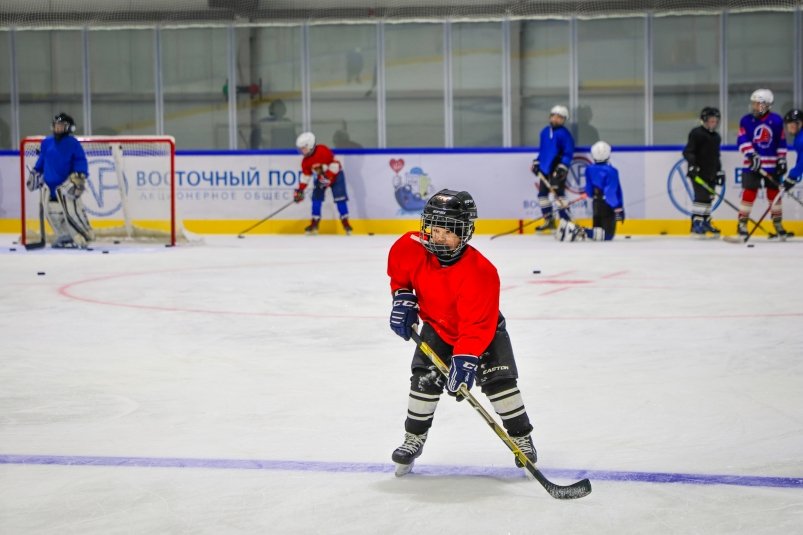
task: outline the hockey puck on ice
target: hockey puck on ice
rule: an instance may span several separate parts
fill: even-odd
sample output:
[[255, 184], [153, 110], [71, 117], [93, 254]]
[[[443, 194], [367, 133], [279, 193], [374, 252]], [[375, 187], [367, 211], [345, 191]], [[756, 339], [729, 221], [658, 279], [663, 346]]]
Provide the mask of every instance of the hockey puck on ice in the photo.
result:
[[751, 247], [750, 248], [754, 247], [754, 244], [748, 244], [747, 247]]
[[37, 275], [41, 276], [45, 275], [45, 272], [37, 272]]
[[541, 272], [541, 270], [533, 270], [533, 274], [540, 274]]
[[667, 235], [667, 231], [662, 231], [661, 230], [660, 235]]
[[374, 234], [373, 232], [369, 232], [368, 234], [369, 236], [373, 236]]
[[14, 251], [16, 251], [16, 248], [12, 248], [14, 247], [8, 249], [13, 252]]
[[625, 238], [626, 239], [631, 239], [631, 236], [630, 235], [626, 235]]
[[113, 243], [116, 244], [120, 244], [120, 241], [118, 240], [114, 240]]
[[103, 249], [102, 254], [108, 254], [109, 252], [108, 250], [104, 250]]

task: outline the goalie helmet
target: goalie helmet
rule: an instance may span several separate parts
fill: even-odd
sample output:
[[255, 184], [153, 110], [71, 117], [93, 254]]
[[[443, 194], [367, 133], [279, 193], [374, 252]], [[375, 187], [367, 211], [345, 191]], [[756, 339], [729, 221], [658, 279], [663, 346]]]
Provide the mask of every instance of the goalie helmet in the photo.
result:
[[763, 115], [767, 113], [771, 107], [774, 101], [774, 96], [771, 90], [767, 89], [756, 89], [751, 95], [750, 99], [751, 103], [759, 103], [758, 114]]
[[797, 122], [803, 122], [803, 112], [799, 109], [792, 109], [785, 114], [784, 119], [784, 123]]
[[593, 160], [597, 163], [602, 163], [606, 162], [610, 159], [611, 151], [611, 146], [607, 143], [603, 141], [597, 141], [591, 148], [591, 155]]
[[296, 147], [300, 150], [305, 148], [311, 151], [315, 146], [316, 142], [316, 138], [312, 132], [304, 132], [297, 137], [296, 143]]
[[568, 108], [562, 105], [554, 105], [550, 111], [550, 115], [558, 115], [568, 120], [569, 115]]
[[65, 113], [61, 112], [54, 117], [52, 122], [51, 127], [55, 127], [56, 123], [62, 123], [66, 124], [64, 134], [74, 134], [76, 127], [75, 122], [73, 118]]
[[[477, 210], [474, 200], [468, 192], [443, 189], [430, 198], [424, 208], [421, 218], [420, 235], [421, 241], [425, 248], [442, 260], [447, 260], [455, 259], [461, 255], [467, 243], [473, 235], [474, 229], [474, 222], [477, 218]], [[448, 245], [433, 242], [433, 227], [443, 228], [460, 237], [460, 244], [452, 250]]]

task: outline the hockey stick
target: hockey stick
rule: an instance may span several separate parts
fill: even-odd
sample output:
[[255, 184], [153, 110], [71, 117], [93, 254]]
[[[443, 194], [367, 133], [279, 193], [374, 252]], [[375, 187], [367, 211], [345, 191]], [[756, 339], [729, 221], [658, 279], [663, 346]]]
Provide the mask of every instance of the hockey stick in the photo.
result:
[[[695, 176], [694, 181], [699, 185], [705, 189], [710, 193], [716, 197], [718, 197], [730, 207], [739, 212], [739, 208], [734, 204], [732, 203], [722, 195], [718, 194], [715, 189], [710, 186], [699, 176]], [[763, 227], [759, 227], [762, 231], [770, 236], [774, 236], [774, 233], [769, 232], [765, 229]], [[753, 225], [758, 226], [758, 224], [753, 218], [747, 218]]]
[[782, 185], [778, 183], [776, 179], [762, 169], [760, 169], [760, 174], [769, 182], [776, 188], [780, 190], [781, 193], [785, 193], [803, 207], [803, 202], [794, 195], [788, 190], [784, 189]]
[[[771, 211], [775, 204], [783, 197], [779, 193], [773, 200], [762, 215], [756, 224], [747, 236], [742, 240], [736, 240], [735, 243], [741, 242], [746, 244], [755, 232], [759, 227], [761, 223]], [[728, 241], [733, 242], [735, 241], [729, 240], [725, 240]]]
[[[465, 384], [460, 384], [459, 392], [479, 414], [513, 453], [518, 461], [523, 464], [526, 469], [547, 491], [555, 499], [571, 499], [582, 498], [592, 491], [590, 482], [587, 478], [567, 486], [558, 485], [549, 481], [512, 440], [505, 430], [494, 419], [470, 392]], [[431, 347], [421, 339], [417, 331], [413, 329], [410, 335], [418, 346], [444, 376], [448, 377], [449, 369]]]
[[[537, 219], [527, 222], [511, 230], [491, 236], [490, 239], [492, 240], [496, 238], [514, 233], [520, 231], [529, 226], [543, 219], [543, 215]], [[572, 205], [582, 200], [586, 200], [586, 197], [579, 197], [574, 199], [567, 204], [567, 207]]]
[[[30, 244], [26, 242], [24, 246], [26, 250], [37, 250], [45, 247], [46, 243], [46, 238], [44, 220], [44, 201], [45, 203], [44, 194], [44, 185], [40, 188], [39, 217], [40, 238], [38, 242], [30, 243]], [[25, 229], [22, 229], [24, 234]]]
[[295, 203], [295, 201], [291, 201], [284, 205], [272, 213], [262, 219], [253, 225], [240, 232], [238, 235], [238, 238], [242, 239], [246, 233], [252, 230], [263, 223], [270, 219], [282, 211]]

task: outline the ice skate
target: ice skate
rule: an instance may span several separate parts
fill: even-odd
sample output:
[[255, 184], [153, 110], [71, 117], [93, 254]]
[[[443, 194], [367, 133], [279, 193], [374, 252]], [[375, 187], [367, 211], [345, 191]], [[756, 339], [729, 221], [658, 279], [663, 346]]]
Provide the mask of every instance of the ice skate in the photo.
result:
[[544, 216], [544, 222], [540, 225], [535, 228], [535, 233], [542, 232], [549, 232], [554, 230], [556, 226], [555, 223], [555, 219], [550, 215], [548, 216]]
[[392, 459], [396, 466], [395, 476], [399, 477], [404, 476], [412, 470], [416, 458], [421, 455], [428, 432], [418, 435], [406, 431], [403, 444], [396, 449], [392, 455]]
[[350, 224], [349, 219], [347, 215], [343, 215], [345, 216], [341, 216], [341, 222], [343, 227], [346, 234], [347, 235], [351, 235], [353, 229]]
[[719, 237], [722, 231], [718, 228], [713, 226], [711, 222], [710, 216], [706, 216], [703, 221], [703, 229], [707, 232], [713, 233], [714, 237]]
[[694, 217], [692, 221], [691, 233], [691, 237], [695, 239], [707, 239], [705, 224], [702, 217]]
[[739, 237], [746, 239], [749, 234], [747, 227], [747, 219], [740, 219], [737, 224], [737, 232]]
[[771, 234], [768, 239], [773, 239], [783, 241], [785, 241], [790, 238], [794, 237], [794, 233], [785, 230], [782, 224], [781, 220], [773, 220], [773, 225], [775, 229], [775, 234]]
[[310, 224], [304, 230], [307, 235], [317, 235], [319, 227], [319, 218], [312, 218]]
[[[532, 441], [531, 434], [521, 437], [510, 437], [512, 441], [534, 465], [537, 461], [537, 453]], [[516, 466], [520, 468], [524, 468], [524, 464], [516, 456], [515, 461]], [[525, 469], [525, 472], [528, 478], [533, 479], [534, 476], [529, 472], [531, 471]]]

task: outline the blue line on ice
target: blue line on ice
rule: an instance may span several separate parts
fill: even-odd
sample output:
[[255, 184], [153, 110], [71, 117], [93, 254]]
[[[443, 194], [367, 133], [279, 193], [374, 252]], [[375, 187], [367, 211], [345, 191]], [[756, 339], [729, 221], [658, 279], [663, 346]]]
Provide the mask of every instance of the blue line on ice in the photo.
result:
[[[238, 459], [205, 459], [183, 458], [85, 456], [33, 455], [18, 455], [0, 454], [0, 464], [32, 465], [84, 466], [158, 468], [196, 468], [242, 470], [272, 470], [341, 473], [392, 473], [395, 468], [392, 464], [278, 460]], [[673, 483], [703, 485], [729, 485], [755, 487], [803, 488], [803, 477], [781, 477], [650, 472], [557, 469], [541, 469], [547, 477], [562, 480], [573, 480], [587, 477], [593, 481], [627, 481], [653, 483]], [[521, 470], [513, 467], [507, 468], [474, 466], [424, 465], [416, 464], [415, 474], [427, 476], [480, 476], [511, 479], [524, 477]]]

